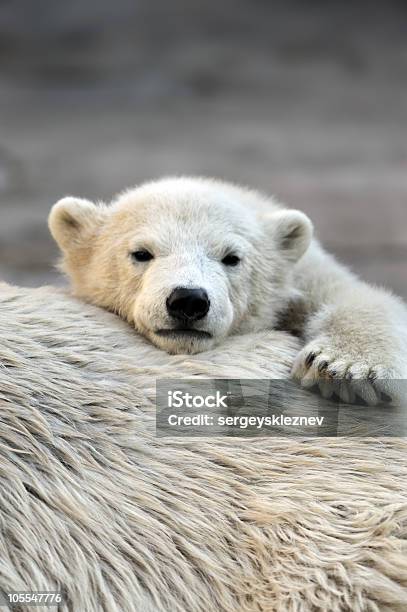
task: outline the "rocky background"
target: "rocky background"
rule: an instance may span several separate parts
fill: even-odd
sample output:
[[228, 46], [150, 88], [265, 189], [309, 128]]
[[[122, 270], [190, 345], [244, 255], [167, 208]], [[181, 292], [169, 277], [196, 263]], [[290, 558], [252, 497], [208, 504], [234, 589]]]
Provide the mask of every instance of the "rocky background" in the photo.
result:
[[405, 2], [340, 2], [249, 0], [171, 0], [73, 0], [63, 3], [56, 0], [0, 0], [0, 278], [25, 285], [64, 282], [52, 267], [58, 253], [47, 232], [46, 219], [50, 206], [66, 194], [107, 200], [123, 187], [166, 174], [196, 173], [223, 177], [258, 187], [309, 213], [324, 244], [366, 279], [389, 287], [407, 298], [407, 6]]

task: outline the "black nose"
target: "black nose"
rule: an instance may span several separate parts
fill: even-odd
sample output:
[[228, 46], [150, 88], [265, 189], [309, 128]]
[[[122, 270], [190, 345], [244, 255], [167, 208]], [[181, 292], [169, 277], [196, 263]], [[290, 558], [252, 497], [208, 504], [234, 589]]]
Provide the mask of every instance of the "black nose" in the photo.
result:
[[183, 321], [194, 321], [203, 318], [208, 312], [210, 307], [210, 303], [207, 292], [201, 288], [184, 288], [180, 287], [173, 290], [166, 302], [167, 310], [170, 316]]

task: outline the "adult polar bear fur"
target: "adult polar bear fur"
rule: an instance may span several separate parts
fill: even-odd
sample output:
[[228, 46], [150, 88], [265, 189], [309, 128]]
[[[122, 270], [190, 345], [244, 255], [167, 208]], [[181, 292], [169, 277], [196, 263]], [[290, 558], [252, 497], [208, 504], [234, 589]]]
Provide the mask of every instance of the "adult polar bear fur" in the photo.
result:
[[402, 393], [398, 379], [407, 379], [407, 310], [402, 301], [385, 290], [367, 285], [327, 254], [312, 236], [312, 223], [303, 213], [285, 208], [273, 199], [255, 191], [211, 179], [181, 177], [155, 181], [124, 192], [109, 207], [70, 197], [62, 199], [51, 209], [49, 227], [63, 254], [63, 268], [71, 278], [75, 295], [119, 314], [157, 346], [171, 353], [193, 353], [206, 350], [224, 341], [225, 337], [284, 325], [305, 338], [305, 346], [296, 357], [291, 373], [306, 387], [319, 382], [327, 396], [335, 389], [344, 401], [353, 401], [356, 393], [371, 405], [387, 398], [399, 399]]
[[[284, 378], [301, 343], [284, 332], [270, 331], [230, 336], [220, 346], [196, 355], [169, 355], [143, 339], [116, 316], [68, 296], [55, 288], [23, 289], [0, 284], [0, 560], [0, 591], [63, 591], [59, 612], [404, 612], [407, 608], [407, 473], [405, 440], [361, 438], [161, 438], [155, 436], [155, 380], [159, 378], [205, 377]], [[305, 390], [298, 389], [300, 403], [304, 404]], [[19, 605], [19, 610], [31, 610], [29, 606]]]

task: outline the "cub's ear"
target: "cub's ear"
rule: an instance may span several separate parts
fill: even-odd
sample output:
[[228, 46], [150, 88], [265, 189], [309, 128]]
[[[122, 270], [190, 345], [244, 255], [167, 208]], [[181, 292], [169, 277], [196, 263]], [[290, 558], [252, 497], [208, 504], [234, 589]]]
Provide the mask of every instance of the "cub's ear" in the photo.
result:
[[104, 209], [87, 200], [71, 197], [65, 197], [57, 202], [52, 208], [48, 220], [48, 226], [53, 237], [62, 250], [69, 251], [75, 247], [86, 246], [86, 242], [90, 240], [97, 231], [103, 222], [106, 213]]
[[300, 210], [281, 210], [268, 214], [266, 220], [268, 231], [268, 235], [272, 237], [274, 247], [281, 251], [289, 261], [295, 263], [306, 251], [310, 245], [313, 233], [313, 226], [309, 218]]

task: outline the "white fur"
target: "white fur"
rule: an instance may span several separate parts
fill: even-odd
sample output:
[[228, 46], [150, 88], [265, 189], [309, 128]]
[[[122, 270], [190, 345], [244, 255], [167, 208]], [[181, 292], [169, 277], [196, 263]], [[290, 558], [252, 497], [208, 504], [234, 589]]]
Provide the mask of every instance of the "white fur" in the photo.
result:
[[[161, 438], [155, 436], [155, 379], [197, 377], [286, 378], [299, 342], [288, 334], [272, 331], [234, 336], [206, 354], [170, 356], [134, 334], [119, 318], [63, 294], [55, 288], [23, 289], [0, 284], [0, 471], [1, 475], [0, 586], [1, 591], [63, 590], [66, 600], [58, 608], [59, 612], [398, 612], [407, 610], [407, 467], [406, 460], [407, 442], [399, 439], [319, 438], [305, 442], [302, 438]], [[287, 388], [286, 407], [310, 411], [318, 407], [319, 398], [293, 386]], [[33, 608], [21, 604], [19, 610], [56, 610], [57, 607]]]
[[[146, 184], [123, 193], [109, 207], [93, 205], [87, 201], [66, 198], [55, 205], [50, 216], [50, 230], [64, 253], [63, 267], [71, 278], [75, 295], [118, 313], [155, 344], [170, 353], [194, 353], [209, 349], [231, 335], [274, 327], [286, 312], [301, 313], [302, 323], [299, 331], [308, 342], [295, 361], [292, 374], [307, 386], [323, 381], [326, 395], [336, 389], [344, 400], [352, 400], [355, 391], [371, 404], [382, 400], [381, 392], [397, 397], [397, 378], [407, 378], [407, 310], [400, 300], [383, 290], [368, 286], [339, 264], [312, 239], [312, 224], [303, 213], [286, 209], [274, 200], [257, 192], [219, 181], [199, 178], [170, 178]], [[172, 322], [166, 310], [166, 301], [172, 290], [179, 286], [205, 288], [211, 303], [207, 316], [197, 322], [194, 329], [207, 332], [211, 337], [186, 337], [179, 333], [162, 338], [156, 331], [171, 328]], [[155, 256], [151, 262], [135, 263], [129, 253], [145, 248]], [[222, 264], [223, 256], [232, 252], [242, 258], [240, 264], [232, 269]], [[352, 387], [338, 383], [352, 378]], [[354, 383], [361, 378], [365, 383]]]

